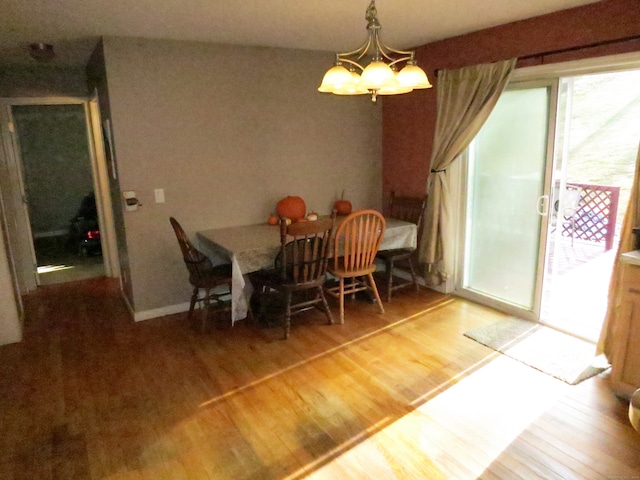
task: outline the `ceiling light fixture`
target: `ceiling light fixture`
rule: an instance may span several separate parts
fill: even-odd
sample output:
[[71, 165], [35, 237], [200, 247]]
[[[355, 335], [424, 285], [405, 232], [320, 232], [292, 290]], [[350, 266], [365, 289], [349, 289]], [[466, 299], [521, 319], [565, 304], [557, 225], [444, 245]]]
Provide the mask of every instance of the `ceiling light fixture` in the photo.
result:
[[[416, 64], [414, 51], [404, 51], [391, 48], [384, 44], [380, 38], [381, 26], [377, 18], [376, 0], [372, 0], [366, 11], [367, 29], [367, 38], [363, 45], [351, 52], [341, 53], [336, 53], [335, 65], [326, 72], [318, 91], [325, 93], [332, 93], [338, 95], [350, 95], [371, 94], [372, 101], [376, 103], [377, 95], [392, 95], [410, 92], [415, 89], [424, 89], [432, 87], [425, 72]], [[360, 63], [371, 51], [371, 62], [365, 66]], [[404, 67], [398, 71], [398, 67], [404, 63]]]
[[53, 47], [53, 45], [45, 43], [33, 43], [29, 45], [29, 52], [31, 57], [38, 61], [49, 61], [55, 57], [55, 53]]

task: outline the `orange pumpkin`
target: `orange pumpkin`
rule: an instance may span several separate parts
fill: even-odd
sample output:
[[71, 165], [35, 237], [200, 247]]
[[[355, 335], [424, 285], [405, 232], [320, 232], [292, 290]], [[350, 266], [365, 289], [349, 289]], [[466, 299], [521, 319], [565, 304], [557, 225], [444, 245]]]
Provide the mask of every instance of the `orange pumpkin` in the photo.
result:
[[266, 222], [270, 225], [277, 225], [279, 224], [279, 220], [278, 217], [272, 214], [268, 218], [268, 222]]
[[352, 209], [352, 205], [350, 201], [346, 200], [339, 200], [334, 203], [334, 207], [332, 207], [336, 210], [337, 214], [342, 216], [351, 214]]
[[277, 205], [277, 216], [289, 218], [292, 222], [296, 222], [301, 218], [305, 217], [306, 211], [306, 206], [304, 200], [298, 196], [287, 196], [279, 201]]
[[334, 204], [333, 209], [336, 210], [337, 215], [343, 216], [351, 213], [352, 209], [352, 205], [350, 201], [344, 199], [344, 195], [345, 191], [343, 190], [340, 200], [337, 200]]

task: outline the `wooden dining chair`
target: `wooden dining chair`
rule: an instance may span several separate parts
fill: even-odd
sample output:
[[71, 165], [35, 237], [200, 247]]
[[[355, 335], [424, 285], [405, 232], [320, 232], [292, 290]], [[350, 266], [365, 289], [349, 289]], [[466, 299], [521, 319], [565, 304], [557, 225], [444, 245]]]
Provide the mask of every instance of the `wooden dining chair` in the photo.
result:
[[[206, 322], [213, 311], [231, 311], [230, 301], [224, 301], [223, 297], [231, 295], [232, 277], [232, 264], [225, 264], [214, 266], [208, 257], [193, 246], [180, 224], [174, 217], [170, 217], [170, 221], [180, 246], [184, 261], [189, 273], [189, 281], [193, 288], [188, 315], [190, 321], [197, 301], [203, 302], [206, 310], [205, 315], [202, 320], [201, 331], [205, 332]], [[200, 290], [204, 290], [204, 294], [200, 297]]]
[[[362, 291], [373, 293], [381, 313], [385, 312], [373, 277], [376, 267], [374, 262], [386, 227], [386, 222], [382, 214], [374, 210], [360, 210], [348, 215], [337, 228], [334, 240], [333, 257], [330, 262], [328, 272], [339, 280], [338, 286], [329, 287], [325, 289], [328, 294], [339, 299], [340, 309], [340, 323], [344, 324], [344, 295], [353, 295], [357, 292]], [[350, 279], [349, 284], [345, 286], [345, 279]]]
[[[257, 296], [279, 294], [284, 300], [284, 339], [290, 338], [291, 315], [313, 307], [321, 307], [327, 318], [329, 324], [333, 324], [333, 319], [323, 290], [331, 248], [331, 238], [335, 223], [336, 214], [334, 210], [332, 217], [313, 221], [295, 223], [288, 225], [284, 219], [280, 220], [281, 249], [275, 262], [275, 268], [257, 273], [251, 280], [258, 289]], [[260, 303], [263, 307], [267, 302], [263, 299]]]
[[[377, 255], [378, 259], [384, 262], [387, 288], [387, 302], [391, 301], [393, 291], [412, 285], [419, 291], [420, 286], [415, 271], [413, 260], [416, 248], [400, 248], [388, 250], [379, 251]], [[393, 190], [390, 195], [389, 206], [389, 217], [417, 224], [418, 238], [420, 237], [420, 233], [422, 220], [426, 206], [426, 196], [420, 197], [396, 196]], [[394, 280], [393, 271], [399, 267], [407, 267], [412, 281], [402, 281], [393, 284]]]

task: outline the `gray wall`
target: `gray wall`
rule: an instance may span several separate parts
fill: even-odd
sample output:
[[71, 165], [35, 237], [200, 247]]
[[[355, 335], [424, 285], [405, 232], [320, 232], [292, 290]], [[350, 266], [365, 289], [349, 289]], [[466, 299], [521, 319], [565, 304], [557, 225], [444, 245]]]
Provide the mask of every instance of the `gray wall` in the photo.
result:
[[[103, 44], [120, 190], [134, 190], [143, 205], [138, 212], [124, 212], [128, 262], [135, 311], [144, 312], [182, 303], [188, 300], [190, 290], [185, 269], [168, 217], [175, 216], [190, 235], [201, 229], [264, 222], [279, 199], [287, 195], [301, 195], [309, 208], [328, 214], [334, 200], [344, 189], [355, 208], [381, 208], [381, 106], [372, 104], [368, 97], [337, 97], [316, 92], [323, 74], [331, 64], [333, 56], [327, 53], [269, 48], [228, 46], [188, 42], [105, 37]], [[154, 204], [153, 191], [156, 187], [165, 189], [166, 203]]]

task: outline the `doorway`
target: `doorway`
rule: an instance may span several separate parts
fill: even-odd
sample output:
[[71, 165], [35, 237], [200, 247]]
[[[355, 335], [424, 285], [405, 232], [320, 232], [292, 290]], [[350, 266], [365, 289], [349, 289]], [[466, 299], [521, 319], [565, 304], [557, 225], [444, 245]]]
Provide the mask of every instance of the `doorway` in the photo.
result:
[[33, 247], [33, 259], [36, 266], [36, 281], [38, 285], [44, 285], [78, 280], [105, 275], [101, 244], [98, 213], [96, 203], [84, 105], [80, 104], [50, 104], [46, 105], [11, 105], [11, 117], [13, 122], [18, 156], [22, 167], [23, 190], [25, 198]]
[[[606, 312], [608, 285], [619, 239], [619, 232], [629, 196], [640, 136], [640, 70], [574, 76], [548, 75], [537, 83], [513, 82], [503, 94], [490, 117], [467, 151], [466, 190], [463, 244], [457, 288], [460, 294], [526, 319], [537, 321], [593, 342], [597, 341]], [[537, 88], [539, 100], [527, 103], [526, 98], [534, 96]]]
[[[547, 243], [540, 322], [589, 340], [597, 342], [606, 312], [609, 282], [619, 241], [619, 236], [632, 185], [640, 136], [640, 70], [634, 70], [560, 78], [559, 116], [554, 159], [554, 176], [549, 220], [552, 225]], [[563, 197], [560, 209], [560, 191]]]
[[21, 296], [30, 292], [39, 285], [47, 283], [58, 283], [98, 276], [119, 277], [119, 268], [117, 246], [110, 193], [111, 186], [105, 158], [103, 136], [97, 97], [96, 93], [90, 100], [68, 97], [9, 99], [1, 99], [0, 118], [1, 133], [0, 166], [3, 173], [0, 179], [9, 252], [16, 288]]

